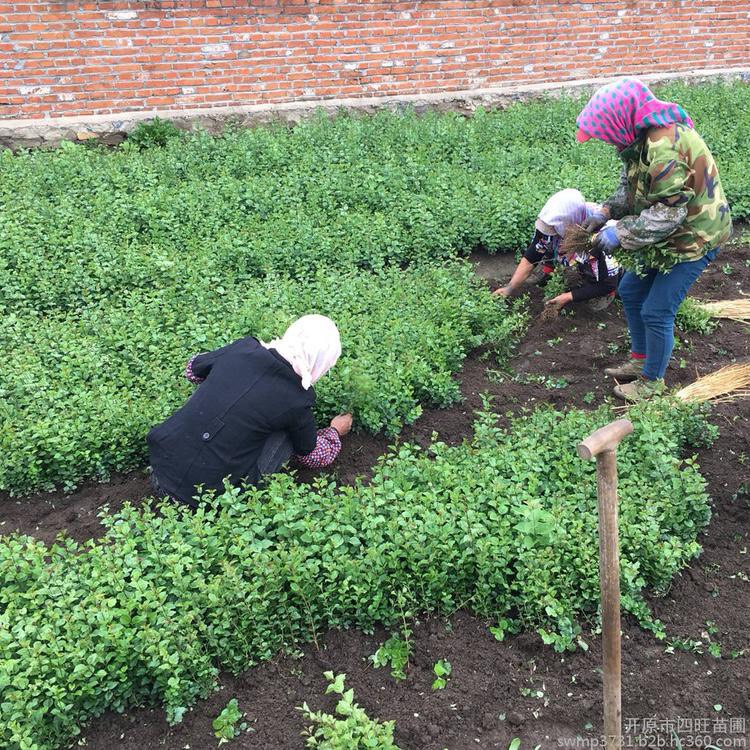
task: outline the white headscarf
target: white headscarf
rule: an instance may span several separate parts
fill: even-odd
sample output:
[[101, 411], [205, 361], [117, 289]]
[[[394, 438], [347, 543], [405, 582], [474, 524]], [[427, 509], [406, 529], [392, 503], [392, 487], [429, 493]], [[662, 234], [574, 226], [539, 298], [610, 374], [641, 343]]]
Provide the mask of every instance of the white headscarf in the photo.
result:
[[334, 322], [326, 316], [313, 314], [301, 317], [289, 327], [282, 338], [266, 343], [261, 342], [266, 349], [274, 349], [291, 364], [294, 370], [301, 378], [303, 387], [306, 391], [335, 365], [341, 354], [341, 345], [339, 332]]
[[563, 189], [550, 197], [539, 214], [535, 227], [542, 233], [551, 234], [550, 228], [560, 237], [564, 237], [566, 229], [570, 224], [581, 224], [587, 218], [587, 205], [581, 192], [576, 189]]

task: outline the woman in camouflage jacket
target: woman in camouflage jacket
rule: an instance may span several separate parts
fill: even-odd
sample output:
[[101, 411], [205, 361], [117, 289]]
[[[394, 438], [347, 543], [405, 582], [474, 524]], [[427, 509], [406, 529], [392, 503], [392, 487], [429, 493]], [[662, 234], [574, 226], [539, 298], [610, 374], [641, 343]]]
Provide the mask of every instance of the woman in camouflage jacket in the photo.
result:
[[597, 90], [577, 119], [577, 139], [580, 143], [595, 137], [617, 147], [624, 166], [617, 192], [583, 225], [590, 231], [600, 230], [610, 218], [618, 221], [599, 232], [594, 242], [626, 262], [632, 253], [648, 259], [638, 273], [627, 271], [619, 286], [631, 339], [631, 358], [625, 365], [604, 371], [622, 383], [615, 388], [615, 395], [632, 402], [663, 391], [663, 378], [674, 346], [673, 329], [677, 309], [704, 268], [716, 257], [720, 245], [731, 236], [730, 211], [713, 157], [685, 111], [679, 105], [658, 100], [644, 83], [634, 78], [622, 78]]

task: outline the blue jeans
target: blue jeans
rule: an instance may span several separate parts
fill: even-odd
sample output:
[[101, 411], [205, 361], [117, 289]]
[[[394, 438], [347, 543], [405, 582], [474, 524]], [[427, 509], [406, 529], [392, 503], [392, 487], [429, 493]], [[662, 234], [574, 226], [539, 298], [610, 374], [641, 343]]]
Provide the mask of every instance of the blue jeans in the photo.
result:
[[678, 308], [686, 296], [689, 289], [711, 260], [716, 258], [720, 248], [714, 248], [701, 259], [676, 264], [667, 274], [648, 268], [643, 278], [631, 272], [626, 272], [619, 285], [618, 292], [623, 304], [630, 334], [632, 353], [646, 354], [643, 375], [646, 379], [653, 380], [663, 378], [674, 346], [674, 322]]

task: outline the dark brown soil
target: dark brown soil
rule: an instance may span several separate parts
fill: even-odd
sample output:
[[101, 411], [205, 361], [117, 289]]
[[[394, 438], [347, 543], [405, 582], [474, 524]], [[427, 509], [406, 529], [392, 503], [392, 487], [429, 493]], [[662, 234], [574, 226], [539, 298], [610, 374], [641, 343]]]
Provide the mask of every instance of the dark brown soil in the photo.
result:
[[126, 501], [139, 502], [149, 494], [150, 486], [145, 470], [113, 477], [110, 482], [88, 482], [72, 494], [41, 493], [25, 498], [3, 498], [0, 502], [0, 512], [2, 516], [2, 534], [17, 530], [50, 543], [63, 530], [71, 537], [80, 541], [100, 536], [104, 531], [98, 516], [99, 512], [106, 507], [113, 511], [118, 510]]
[[[323, 671], [345, 672], [359, 703], [374, 717], [396, 720], [396, 741], [403, 750], [505, 748], [516, 735], [523, 740], [522, 748], [561, 746], [559, 740], [601, 732], [600, 638], [589, 635], [590, 650], [561, 656], [544, 646], [534, 633], [496, 642], [484, 622], [460, 611], [448, 622], [426, 618], [414, 627], [414, 653], [406, 682], [397, 683], [384, 669], [374, 670], [367, 662], [387, 633], [331, 632], [321, 638], [319, 651], [308, 645], [298, 656], [281, 656], [238, 677], [222, 674], [220, 690], [187, 713], [181, 725], [169, 728], [159, 707], [102, 717], [85, 732], [87, 748], [216, 748], [211, 722], [231, 698], [237, 698], [254, 731], [235, 739], [231, 747], [271, 750], [302, 748], [305, 722], [295, 707], [306, 701], [314, 708], [333, 709], [334, 700], [324, 697]], [[670, 636], [701, 641], [700, 653], [675, 649], [674, 653], [630, 621], [624, 624], [623, 659], [623, 714], [626, 718], [709, 719], [707, 734], [715, 741], [735, 740], [733, 747], [750, 747], [750, 633], [746, 622], [750, 606], [750, 439], [750, 401], [715, 406], [714, 416], [721, 433], [718, 443], [698, 456], [714, 502], [714, 517], [702, 541], [705, 553], [674, 582], [668, 596], [651, 601]], [[623, 357], [627, 344], [621, 311], [614, 305], [596, 316], [582, 309], [541, 326], [537, 318], [510, 363], [516, 378], [490, 372], [495, 365], [480, 351], [468, 358], [460, 376], [464, 400], [450, 409], [428, 410], [399, 439], [428, 444], [434, 431], [453, 444], [471, 435], [474, 411], [482, 407], [481, 393], [489, 393], [501, 418], [545, 402], [558, 407], [595, 405], [609, 396], [612, 384], [600, 371]], [[42, 495], [18, 501], [2, 500], [2, 532], [17, 528], [48, 541], [62, 529], [78, 540], [101, 534], [96, 512], [106, 504], [115, 509], [127, 498], [137, 502], [149, 493], [143, 473], [133, 473], [104, 484], [88, 484], [71, 496]], [[747, 326], [725, 321], [713, 335], [683, 335], [667, 376], [669, 385], [686, 383], [733, 360], [750, 356]], [[725, 249], [718, 264], [708, 268], [691, 293], [703, 299], [727, 299], [750, 293], [750, 247]], [[368, 473], [389, 442], [383, 438], [357, 434], [349, 437], [333, 472], [345, 483]], [[454, 673], [445, 691], [432, 691], [432, 666], [440, 657], [450, 660]], [[745, 718], [745, 731], [722, 735], [716, 718]], [[722, 645], [720, 660], [706, 653], [708, 627], [713, 641]], [[541, 310], [541, 293], [532, 289], [531, 310], [536, 317]], [[534, 375], [550, 378], [546, 383], [531, 382]], [[729, 262], [732, 274], [721, 269]]]

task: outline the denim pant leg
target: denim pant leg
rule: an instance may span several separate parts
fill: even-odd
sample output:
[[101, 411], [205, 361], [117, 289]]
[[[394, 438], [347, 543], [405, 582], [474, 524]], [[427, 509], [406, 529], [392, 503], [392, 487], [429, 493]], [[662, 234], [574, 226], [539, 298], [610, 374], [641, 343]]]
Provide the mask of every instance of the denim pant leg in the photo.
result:
[[279, 431], [271, 434], [266, 441], [261, 452], [260, 458], [258, 460], [258, 471], [261, 476], [278, 472], [281, 468], [291, 457], [293, 453], [293, 446], [289, 434], [284, 431]]
[[644, 377], [651, 380], [663, 378], [667, 368], [674, 344], [674, 324], [677, 311], [692, 285], [711, 260], [715, 259], [718, 248], [700, 259], [676, 264], [668, 273], [656, 273], [648, 295], [641, 308], [641, 317], [646, 333], [646, 360], [643, 373]]
[[625, 273], [618, 287], [618, 293], [622, 302], [626, 317], [631, 341], [631, 352], [642, 355], [647, 355], [646, 329], [641, 315], [642, 307], [648, 296], [657, 273], [654, 269], [649, 269], [644, 278], [629, 271]]

